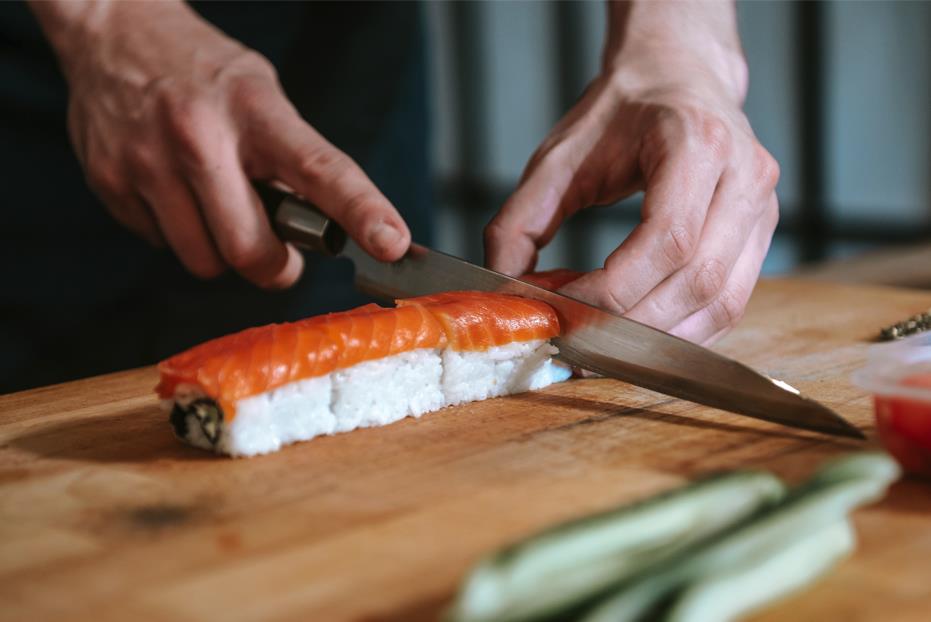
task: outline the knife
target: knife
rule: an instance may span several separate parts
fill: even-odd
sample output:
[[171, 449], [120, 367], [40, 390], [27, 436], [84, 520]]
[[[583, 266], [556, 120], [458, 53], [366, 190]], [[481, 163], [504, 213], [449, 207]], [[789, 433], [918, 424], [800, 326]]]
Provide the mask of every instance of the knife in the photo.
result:
[[297, 245], [326, 255], [349, 258], [355, 265], [355, 284], [361, 290], [376, 297], [390, 300], [452, 290], [475, 290], [500, 292], [540, 300], [550, 305], [559, 317], [562, 334], [551, 342], [559, 348], [558, 358], [565, 363], [668, 395], [766, 421], [827, 434], [864, 439], [861, 431], [825, 406], [803, 397], [786, 385], [757, 372], [747, 366], [685, 340], [558, 293], [522, 281], [414, 243], [404, 257], [392, 264], [375, 260], [349, 238], [341, 228], [311, 204], [294, 195], [264, 184], [256, 187], [279, 236]]

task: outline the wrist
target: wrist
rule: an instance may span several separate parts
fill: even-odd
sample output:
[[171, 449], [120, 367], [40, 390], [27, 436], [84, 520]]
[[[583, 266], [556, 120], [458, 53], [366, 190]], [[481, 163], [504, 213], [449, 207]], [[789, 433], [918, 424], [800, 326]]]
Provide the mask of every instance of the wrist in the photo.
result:
[[609, 5], [609, 36], [604, 50], [602, 68], [603, 75], [625, 90], [641, 91], [680, 86], [690, 87], [698, 83], [713, 87], [720, 94], [742, 107], [748, 87], [748, 70], [737, 33], [736, 14], [733, 4], [728, 2], [658, 2], [633, 0]]
[[742, 55], [725, 52], [710, 54], [705, 50], [703, 55], [698, 55], [692, 50], [679, 45], [667, 46], [654, 42], [647, 45], [628, 50], [612, 58], [610, 63], [605, 63], [602, 71], [603, 77], [626, 93], [643, 93], [659, 90], [681, 89], [696, 90], [713, 90], [716, 95], [734, 103], [738, 107], [742, 107], [747, 93], [748, 73], [746, 63]]

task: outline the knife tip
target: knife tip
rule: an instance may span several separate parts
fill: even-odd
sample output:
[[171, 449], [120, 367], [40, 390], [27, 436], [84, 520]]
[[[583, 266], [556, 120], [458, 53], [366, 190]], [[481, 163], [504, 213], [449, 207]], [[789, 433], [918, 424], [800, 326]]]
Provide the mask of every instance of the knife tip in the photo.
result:
[[857, 427], [841, 416], [837, 413], [821, 404], [814, 402], [818, 407], [820, 423], [819, 427], [820, 431], [837, 436], [860, 440], [867, 440], [866, 435]]
[[867, 440], [867, 436], [859, 429], [845, 421], [845, 426], [837, 430], [836, 433], [841, 436], [858, 440]]

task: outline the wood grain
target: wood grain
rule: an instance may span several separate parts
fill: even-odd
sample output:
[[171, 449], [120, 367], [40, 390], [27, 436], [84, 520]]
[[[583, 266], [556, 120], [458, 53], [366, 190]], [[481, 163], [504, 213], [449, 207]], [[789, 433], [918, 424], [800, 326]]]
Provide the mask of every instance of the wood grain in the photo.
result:
[[[787, 429], [704, 408], [606, 379], [574, 381], [539, 392], [463, 406], [385, 427], [319, 439], [265, 457], [237, 460], [215, 457], [177, 443], [151, 392], [157, 378], [152, 369], [142, 369], [0, 397], [0, 620], [305, 620], [377, 622], [437, 619], [463, 573], [481, 554], [552, 523], [657, 492], [712, 470], [764, 466], [793, 481], [805, 477], [825, 458], [869, 445]], [[847, 381], [878, 328], [931, 306], [931, 293], [774, 280], [760, 284], [744, 322], [719, 348], [831, 406], [872, 434], [870, 401]], [[856, 554], [813, 589], [763, 613], [759, 620], [927, 620], [931, 605], [931, 485], [907, 478], [896, 485], [885, 501], [855, 513], [860, 542]]]
[[838, 283], [883, 285], [901, 287], [931, 289], [931, 244], [925, 244], [903, 247], [889, 247], [866, 252], [852, 257], [837, 259], [802, 268], [793, 277]]

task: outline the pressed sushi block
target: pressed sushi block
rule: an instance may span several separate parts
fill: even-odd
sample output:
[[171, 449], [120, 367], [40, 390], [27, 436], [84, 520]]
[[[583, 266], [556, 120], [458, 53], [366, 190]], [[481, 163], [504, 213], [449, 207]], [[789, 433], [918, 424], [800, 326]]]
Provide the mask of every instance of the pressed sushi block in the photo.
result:
[[559, 334], [559, 322], [553, 310], [542, 302], [506, 295], [477, 292], [450, 292], [399, 301], [393, 309], [371, 304], [349, 311], [309, 318], [297, 322], [258, 327], [207, 342], [158, 364], [161, 377], [157, 390], [177, 436], [190, 444], [229, 455], [244, 456], [273, 452], [290, 443], [363, 427], [385, 425], [411, 415], [415, 417], [454, 404], [537, 389], [567, 378], [570, 372], [551, 361], [557, 349], [547, 341]]

